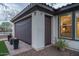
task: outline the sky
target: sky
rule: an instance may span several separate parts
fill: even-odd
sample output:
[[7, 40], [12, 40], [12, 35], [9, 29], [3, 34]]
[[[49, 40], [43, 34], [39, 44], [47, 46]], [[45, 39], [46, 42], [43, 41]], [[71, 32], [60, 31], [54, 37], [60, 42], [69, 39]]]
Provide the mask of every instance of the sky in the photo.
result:
[[[18, 13], [24, 9], [28, 4], [24, 3], [5, 3], [6, 7], [7, 5], [8, 7], [6, 10], [4, 6], [0, 5], [0, 21], [5, 21], [7, 17], [9, 19], [9, 21], [12, 17], [10, 18], [8, 14], [7, 16], [8, 13], [14, 15], [12, 16], [14, 17], [17, 13]], [[13, 13], [14, 14], [12, 14], [12, 13]]]
[[[6, 9], [4, 9], [6, 8], [1, 5], [0, 6], [0, 22], [5, 21], [11, 20], [14, 16], [20, 12], [28, 5], [30, 4], [27, 3], [5, 3], [3, 4], [9, 7]], [[67, 5], [67, 3], [59, 3], [55, 5], [54, 4], [54, 8], [56, 8], [56, 9], [61, 7], [65, 5]], [[49, 3], [48, 3], [49, 5], [51, 4]], [[10, 15], [8, 15], [9, 12]], [[12, 16], [13, 17], [10, 16], [11, 14]]]

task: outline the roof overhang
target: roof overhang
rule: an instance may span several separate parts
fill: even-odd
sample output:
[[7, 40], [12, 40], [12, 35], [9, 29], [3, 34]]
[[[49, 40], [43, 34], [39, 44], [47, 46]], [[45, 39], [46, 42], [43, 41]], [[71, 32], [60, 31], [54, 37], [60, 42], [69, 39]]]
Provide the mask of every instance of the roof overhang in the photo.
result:
[[25, 13], [28, 14], [36, 10], [44, 11], [45, 12], [53, 14], [54, 10], [53, 8], [48, 5], [47, 5], [43, 3], [33, 3], [29, 5], [25, 8], [18, 14], [13, 18], [12, 19], [11, 21], [13, 22], [17, 20], [17, 18], [18, 18]]
[[36, 10], [38, 10], [52, 14], [52, 15], [56, 15], [60, 14], [64, 12], [74, 11], [75, 10], [79, 10], [79, 3], [75, 3], [69, 4], [58, 9], [55, 9], [50, 6], [43, 3], [33, 3], [29, 5], [25, 8], [18, 14], [11, 20], [13, 22], [24, 16], [23, 14], [26, 13], [25, 15], [26, 15]]
[[69, 4], [60, 8], [56, 10], [55, 14], [59, 14], [64, 12], [68, 12], [72, 11], [79, 10], [79, 3], [71, 3], [73, 4]]

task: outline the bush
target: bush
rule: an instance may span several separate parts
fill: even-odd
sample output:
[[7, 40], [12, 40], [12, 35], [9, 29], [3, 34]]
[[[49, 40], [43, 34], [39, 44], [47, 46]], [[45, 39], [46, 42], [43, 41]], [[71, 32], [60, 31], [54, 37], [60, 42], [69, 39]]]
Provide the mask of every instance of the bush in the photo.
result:
[[64, 49], [67, 48], [67, 44], [66, 44], [64, 39], [59, 39], [56, 43], [56, 47], [60, 49]]

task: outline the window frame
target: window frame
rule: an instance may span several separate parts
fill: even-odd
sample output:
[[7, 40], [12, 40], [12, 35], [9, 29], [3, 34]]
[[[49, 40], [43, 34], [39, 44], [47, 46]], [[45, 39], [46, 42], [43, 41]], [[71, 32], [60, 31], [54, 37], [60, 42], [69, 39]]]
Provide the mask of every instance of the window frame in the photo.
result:
[[[72, 16], [73, 16], [72, 12], [68, 12], [70, 13], [64, 13], [59, 15], [58, 18], [58, 37], [62, 39], [72, 39], [73, 33], [73, 21]], [[64, 15], [71, 15], [71, 23], [72, 21], [71, 29], [72, 27], [71, 32], [71, 37], [61, 37], [60, 32], [61, 34], [61, 27], [60, 29], [61, 25], [60, 23], [61, 23], [60, 17], [62, 16], [66, 16]]]
[[78, 15], [79, 11], [75, 11], [75, 40], [78, 40], [79, 38], [78, 39], [76, 31], [77, 29], [77, 20], [76, 17], [77, 19], [76, 15], [77, 13]]

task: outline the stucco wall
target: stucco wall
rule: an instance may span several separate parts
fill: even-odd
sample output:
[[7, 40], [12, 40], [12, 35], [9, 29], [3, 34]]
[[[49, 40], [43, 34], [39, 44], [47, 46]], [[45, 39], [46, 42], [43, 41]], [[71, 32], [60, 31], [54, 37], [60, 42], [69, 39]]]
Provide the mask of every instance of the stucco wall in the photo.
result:
[[79, 51], [79, 41], [67, 40], [66, 39], [66, 43], [68, 44], [69, 49], [77, 51]]
[[[53, 16], [52, 20], [51, 24], [52, 22], [51, 26], [52, 24], [52, 36], [51, 34], [52, 38], [52, 42], [54, 45], [57, 38], [58, 40], [58, 16]], [[65, 39], [65, 40], [68, 45], [68, 49], [75, 50], [75, 51], [79, 51], [79, 41], [77, 41]]]
[[57, 16], [53, 16], [51, 22], [51, 37], [52, 41], [51, 39], [53, 45], [54, 44], [55, 44], [56, 39], [58, 39], [58, 17]]
[[44, 36], [45, 31], [44, 26], [45, 28], [44, 22], [45, 18], [44, 20], [44, 13], [43, 13], [39, 11], [36, 11], [32, 13], [32, 47], [37, 50], [40, 49], [44, 48], [44, 44], [45, 46], [44, 42], [44, 38], [45, 34]]

